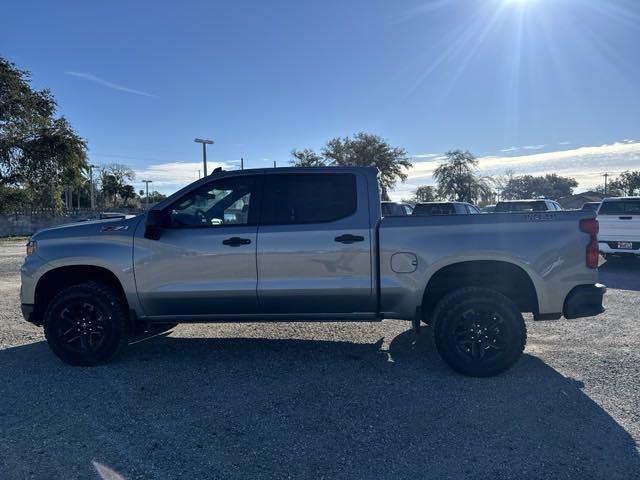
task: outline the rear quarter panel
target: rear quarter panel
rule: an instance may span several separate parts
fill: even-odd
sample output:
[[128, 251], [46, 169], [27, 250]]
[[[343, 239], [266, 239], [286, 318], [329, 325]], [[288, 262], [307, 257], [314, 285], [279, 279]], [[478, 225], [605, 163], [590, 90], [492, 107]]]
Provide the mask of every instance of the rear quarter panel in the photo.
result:
[[[385, 316], [408, 319], [413, 318], [417, 306], [421, 305], [425, 288], [433, 275], [446, 266], [465, 261], [488, 260], [504, 261], [520, 267], [529, 275], [535, 288], [540, 314], [561, 312], [565, 297], [574, 286], [581, 284], [589, 284], [597, 282], [597, 271], [586, 266], [585, 253], [590, 237], [579, 230], [579, 219], [595, 217], [594, 212], [572, 211], [536, 213], [510, 213], [479, 215], [459, 215], [428, 217], [390, 217], [382, 220], [379, 231], [380, 263], [381, 310]], [[396, 273], [391, 268], [391, 257], [398, 252], [413, 253], [417, 258], [417, 269], [410, 273]]]

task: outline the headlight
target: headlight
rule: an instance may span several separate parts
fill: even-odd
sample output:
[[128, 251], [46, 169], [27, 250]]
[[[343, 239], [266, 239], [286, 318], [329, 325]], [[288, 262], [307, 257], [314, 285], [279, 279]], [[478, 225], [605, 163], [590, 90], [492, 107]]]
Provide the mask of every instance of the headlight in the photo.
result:
[[31, 239], [27, 242], [26, 247], [26, 256], [28, 257], [35, 253], [37, 249], [37, 242], [34, 240], [32, 240]]

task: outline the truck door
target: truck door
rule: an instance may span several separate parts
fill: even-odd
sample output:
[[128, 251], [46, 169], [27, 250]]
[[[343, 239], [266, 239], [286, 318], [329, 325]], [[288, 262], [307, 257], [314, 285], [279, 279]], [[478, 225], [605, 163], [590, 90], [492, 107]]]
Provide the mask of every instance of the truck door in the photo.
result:
[[255, 176], [238, 176], [215, 180], [194, 191], [187, 193], [166, 209], [166, 219], [157, 240], [144, 238], [144, 225], [136, 233], [134, 252], [134, 264], [136, 284], [139, 298], [147, 316], [236, 314], [255, 313], [257, 305], [256, 236], [259, 210], [256, 196], [259, 189], [259, 178]]
[[304, 314], [365, 313], [375, 312], [375, 299], [372, 288], [371, 248], [372, 244], [366, 180], [363, 176], [353, 173], [319, 172], [265, 175], [262, 208], [258, 233], [258, 300], [261, 311], [265, 313], [300, 313]]

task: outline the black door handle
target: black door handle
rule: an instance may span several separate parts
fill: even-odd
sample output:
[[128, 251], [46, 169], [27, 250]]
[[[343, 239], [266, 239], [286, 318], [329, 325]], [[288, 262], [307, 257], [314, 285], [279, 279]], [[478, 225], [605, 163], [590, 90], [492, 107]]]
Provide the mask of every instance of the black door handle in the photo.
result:
[[221, 242], [225, 245], [233, 247], [250, 244], [252, 240], [245, 238], [236, 237], [232, 237], [227, 239], [226, 239]]
[[633, 218], [630, 216], [620, 216], [619, 219], [622, 220], [630, 220]]
[[350, 244], [356, 242], [364, 241], [364, 237], [357, 235], [346, 234], [339, 236], [334, 239], [337, 242], [346, 244]]

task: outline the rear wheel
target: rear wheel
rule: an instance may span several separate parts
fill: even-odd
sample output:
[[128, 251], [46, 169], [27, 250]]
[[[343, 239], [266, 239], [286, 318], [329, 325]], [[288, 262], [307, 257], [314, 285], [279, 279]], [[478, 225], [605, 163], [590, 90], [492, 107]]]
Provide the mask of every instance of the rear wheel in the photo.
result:
[[127, 342], [127, 312], [125, 303], [117, 292], [108, 286], [90, 282], [69, 287], [57, 294], [46, 308], [44, 316], [44, 333], [50, 347], [55, 354], [68, 364], [90, 366], [109, 361]]
[[434, 338], [438, 352], [442, 358], [451, 368], [465, 375], [481, 377], [496, 375], [508, 369], [518, 360], [524, 349], [526, 342], [526, 327], [522, 316], [516, 304], [507, 297], [496, 291], [486, 288], [470, 287], [456, 290], [441, 300], [434, 312]]

